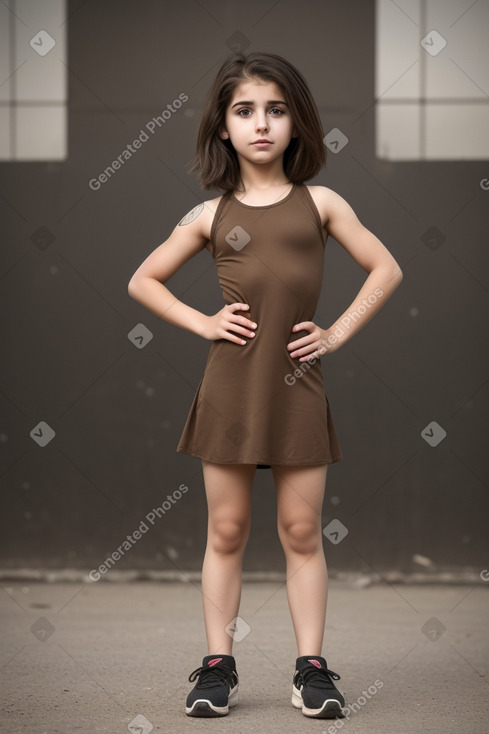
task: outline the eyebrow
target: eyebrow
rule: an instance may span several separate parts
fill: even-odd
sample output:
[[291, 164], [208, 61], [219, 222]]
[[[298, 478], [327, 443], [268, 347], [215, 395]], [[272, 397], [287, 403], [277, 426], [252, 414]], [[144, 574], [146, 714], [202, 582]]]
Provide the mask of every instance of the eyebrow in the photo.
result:
[[[254, 106], [255, 103], [252, 101], [240, 101], [232, 105], [232, 109], [233, 108], [240, 105]], [[286, 106], [288, 106], [286, 102], [279, 100], [271, 100], [267, 102], [268, 105], [277, 104], [282, 104]]]

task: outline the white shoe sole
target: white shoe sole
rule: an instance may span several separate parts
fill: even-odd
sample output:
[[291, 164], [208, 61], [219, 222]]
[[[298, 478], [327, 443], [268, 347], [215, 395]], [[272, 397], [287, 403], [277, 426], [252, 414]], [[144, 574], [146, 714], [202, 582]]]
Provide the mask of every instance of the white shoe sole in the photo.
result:
[[213, 717], [224, 716], [229, 713], [229, 708], [235, 706], [238, 702], [238, 686], [234, 686], [236, 687], [229, 692], [228, 705], [224, 707], [215, 706], [212, 702], [205, 698], [195, 700], [191, 707], [186, 706], [185, 711], [188, 716], [203, 717]]
[[326, 699], [320, 709], [312, 709], [308, 708], [304, 705], [301, 693], [294, 685], [293, 689], [291, 702], [295, 708], [301, 709], [303, 714], [306, 716], [314, 718], [343, 718], [344, 714], [340, 704], [336, 699]]

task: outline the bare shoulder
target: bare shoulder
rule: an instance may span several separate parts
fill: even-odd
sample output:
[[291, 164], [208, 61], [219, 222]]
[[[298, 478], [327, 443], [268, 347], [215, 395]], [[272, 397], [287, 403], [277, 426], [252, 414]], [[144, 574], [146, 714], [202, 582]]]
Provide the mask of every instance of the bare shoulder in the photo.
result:
[[178, 224], [179, 227], [184, 227], [198, 221], [198, 225], [200, 226], [200, 230], [205, 239], [210, 240], [211, 228], [215, 213], [222, 196], [221, 196], [204, 201], [198, 204], [183, 217]]
[[332, 216], [340, 209], [351, 209], [347, 202], [341, 196], [331, 189], [327, 187], [318, 185], [307, 186], [319, 212], [323, 227], [325, 227]]

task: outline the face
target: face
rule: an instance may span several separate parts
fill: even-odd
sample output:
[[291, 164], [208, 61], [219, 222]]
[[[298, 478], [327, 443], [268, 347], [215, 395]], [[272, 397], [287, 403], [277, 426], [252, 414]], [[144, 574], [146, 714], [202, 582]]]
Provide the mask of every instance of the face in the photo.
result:
[[[256, 79], [239, 83], [235, 89], [227, 109], [225, 119], [225, 131], [220, 132], [223, 139], [230, 139], [238, 155], [257, 164], [271, 162], [283, 154], [291, 139], [298, 134], [294, 127], [292, 118], [283, 93], [275, 83]], [[270, 142], [261, 144], [255, 142], [263, 138]]]

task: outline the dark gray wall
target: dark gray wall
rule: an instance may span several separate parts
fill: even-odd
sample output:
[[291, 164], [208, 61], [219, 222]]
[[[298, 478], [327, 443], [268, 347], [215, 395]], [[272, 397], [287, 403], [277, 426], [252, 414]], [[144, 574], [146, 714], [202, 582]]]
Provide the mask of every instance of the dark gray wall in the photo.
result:
[[[383, 241], [404, 268], [404, 282], [383, 311], [341, 351], [322, 359], [326, 387], [345, 460], [329, 468], [323, 525], [336, 517], [350, 530], [338, 546], [324, 539], [330, 569], [373, 572], [424, 570], [412, 558], [417, 554], [432, 559], [431, 571], [487, 568], [488, 469], [487, 464], [487, 216], [488, 195], [478, 183], [487, 173], [487, 161], [386, 163], [374, 157], [374, 2], [255, 2], [94, 2], [69, 2], [68, 41], [69, 91], [69, 154], [66, 161], [51, 163], [1, 163], [0, 206], [3, 224], [0, 309], [2, 314], [1, 453], [3, 567], [95, 568], [140, 526], [150, 512], [183, 484], [189, 489], [125, 554], [115, 568], [199, 570], [206, 540], [206, 508], [200, 460], [174, 451], [204, 367], [210, 343], [159, 320], [128, 297], [126, 284], [139, 263], [168, 236], [179, 219], [198, 202], [219, 192], [202, 192], [186, 167], [192, 157], [203, 99], [238, 30], [250, 41], [247, 50], [264, 50], [284, 55], [304, 73], [318, 102], [325, 132], [338, 126], [351, 141], [312, 182], [330, 187], [349, 200], [361, 221]], [[258, 471], [255, 479], [252, 533], [245, 556], [245, 570], [283, 570], [284, 563], [276, 532], [275, 492], [270, 471]], [[353, 299], [365, 275], [331, 238], [327, 249], [323, 292], [315, 320], [324, 327], [332, 323]], [[210, 315], [223, 305], [212, 259], [206, 250], [185, 266], [168, 284], [179, 298]], [[149, 120], [184, 91], [190, 99], [99, 191], [87, 185], [136, 137]], [[420, 433], [433, 420], [445, 429], [447, 437], [433, 449]], [[128, 333], [141, 321], [154, 336], [142, 350], [128, 340]], [[57, 432], [43, 449], [29, 435], [41, 420]], [[433, 225], [447, 238], [435, 251], [424, 244], [422, 236]], [[42, 250], [30, 238], [43, 225], [55, 240]]]

